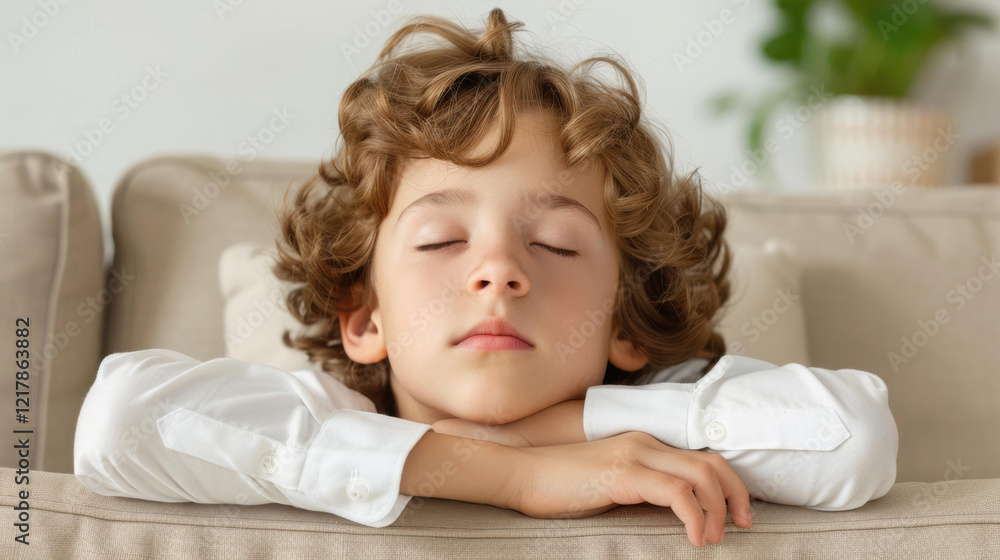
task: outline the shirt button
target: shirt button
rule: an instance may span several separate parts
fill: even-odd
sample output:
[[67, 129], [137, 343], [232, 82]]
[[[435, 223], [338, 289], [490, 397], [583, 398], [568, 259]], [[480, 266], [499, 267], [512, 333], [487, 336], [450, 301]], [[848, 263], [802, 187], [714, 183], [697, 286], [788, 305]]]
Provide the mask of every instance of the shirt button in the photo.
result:
[[357, 501], [359, 502], [367, 499], [369, 492], [369, 487], [366, 481], [360, 478], [354, 478], [348, 483], [346, 491], [349, 498], [353, 501]]
[[279, 465], [276, 456], [272, 453], [265, 453], [260, 456], [258, 463], [259, 469], [266, 474], [273, 474], [279, 470]]
[[712, 441], [719, 441], [725, 438], [726, 432], [724, 425], [717, 421], [713, 421], [705, 426], [705, 434], [708, 439]]

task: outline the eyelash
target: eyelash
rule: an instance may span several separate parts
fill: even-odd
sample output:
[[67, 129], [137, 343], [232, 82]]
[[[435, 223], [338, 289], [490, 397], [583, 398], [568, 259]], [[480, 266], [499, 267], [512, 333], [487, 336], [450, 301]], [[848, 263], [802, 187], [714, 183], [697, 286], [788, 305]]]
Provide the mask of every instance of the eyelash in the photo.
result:
[[[568, 250], [551, 247], [540, 243], [536, 244], [557, 255], [568, 257], [575, 257], [580, 256], [578, 252], [572, 250]], [[430, 252], [458, 242], [457, 240], [455, 241], [451, 241], [428, 245], [420, 246], [416, 248], [417, 251], [426, 252]]]

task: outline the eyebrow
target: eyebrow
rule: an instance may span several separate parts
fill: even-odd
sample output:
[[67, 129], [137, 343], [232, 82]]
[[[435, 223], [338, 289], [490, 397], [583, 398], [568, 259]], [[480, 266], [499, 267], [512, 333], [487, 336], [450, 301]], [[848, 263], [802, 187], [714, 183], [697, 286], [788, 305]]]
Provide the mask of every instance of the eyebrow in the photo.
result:
[[[466, 206], [475, 203], [479, 198], [477, 193], [467, 188], [460, 187], [456, 188], [447, 188], [429, 193], [422, 196], [411, 203], [403, 210], [397, 218], [396, 224], [398, 225], [409, 211], [422, 206], [435, 207], [458, 206]], [[572, 198], [557, 194], [545, 192], [536, 194], [521, 193], [520, 201], [522, 205], [526, 205], [534, 199], [535, 203], [549, 209], [567, 209], [575, 212], [584, 217], [595, 225], [598, 229], [602, 230], [599, 220], [584, 204]]]

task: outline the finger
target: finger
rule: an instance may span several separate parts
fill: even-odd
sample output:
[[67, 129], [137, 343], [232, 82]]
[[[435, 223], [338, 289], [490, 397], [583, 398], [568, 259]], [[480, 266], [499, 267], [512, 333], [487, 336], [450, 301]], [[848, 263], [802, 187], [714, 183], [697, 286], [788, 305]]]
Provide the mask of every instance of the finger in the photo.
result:
[[719, 454], [711, 452], [706, 452], [708, 458], [714, 462], [723, 493], [729, 505], [729, 509], [734, 523], [740, 527], [747, 528], [752, 527], [752, 517], [750, 511], [750, 496], [747, 488], [742, 480], [723, 457]]
[[643, 453], [638, 456], [639, 463], [648, 468], [665, 473], [684, 480], [692, 487], [705, 517], [705, 536], [709, 542], [718, 543], [723, 541], [727, 507], [724, 493], [717, 470], [711, 459], [689, 454], [651, 451], [653, 453]]
[[716, 469], [723, 494], [729, 506], [728, 508], [734, 523], [740, 527], [749, 529], [752, 525], [752, 517], [750, 511], [750, 497], [747, 489], [743, 481], [732, 468], [722, 455], [716, 452], [679, 449], [664, 445], [657, 446], [653, 448], [663, 451], [701, 458], [713, 462]]
[[670, 475], [660, 471], [647, 468], [636, 468], [631, 479], [634, 489], [641, 499], [652, 504], [669, 507], [685, 525], [689, 541], [696, 546], [703, 546], [705, 530], [705, 515], [691, 485], [684, 480]]
[[721, 543], [724, 538], [724, 528], [726, 520], [727, 506], [721, 485], [715, 468], [707, 462], [700, 463], [696, 469], [705, 471], [699, 473], [694, 489], [695, 494], [706, 513], [706, 526], [705, 535], [707, 540], [716, 543]]

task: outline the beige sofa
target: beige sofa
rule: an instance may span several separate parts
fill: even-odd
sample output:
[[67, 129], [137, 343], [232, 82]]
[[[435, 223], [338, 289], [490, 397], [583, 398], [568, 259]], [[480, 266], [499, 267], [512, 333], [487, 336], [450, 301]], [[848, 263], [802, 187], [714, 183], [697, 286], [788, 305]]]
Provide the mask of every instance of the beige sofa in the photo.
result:
[[[725, 541], [698, 549], [688, 543], [683, 525], [669, 509], [646, 504], [619, 507], [597, 517], [567, 520], [538, 520], [511, 510], [446, 500], [415, 498], [394, 525], [375, 529], [331, 515], [279, 505], [164, 503], [94, 494], [71, 475], [73, 437], [80, 406], [102, 357], [108, 353], [157, 347], [177, 350], [203, 360], [224, 355], [224, 301], [219, 289], [218, 264], [224, 249], [241, 240], [271, 245], [276, 235], [274, 215], [286, 186], [296, 186], [313, 171], [316, 162], [248, 161], [189, 156], [153, 158], [135, 165], [117, 184], [113, 205], [114, 261], [109, 271], [103, 268], [101, 226], [91, 187], [80, 172], [48, 153], [0, 153], [0, 273], [3, 277], [1, 346], [10, 360], [16, 347], [15, 318], [30, 318], [30, 404], [26, 423], [17, 422], [12, 379], [0, 407], [8, 443], [0, 449], [0, 497], [8, 529], [1, 557], [74, 558], [224, 557], [236, 554], [266, 557], [339, 556], [604, 558], [608, 556], [702, 558], [1000, 557], [1000, 275], [991, 269], [1000, 256], [1000, 188], [985, 186], [806, 194], [722, 192], [732, 216], [727, 238], [743, 247], [778, 244], [792, 252], [751, 274], [725, 327], [732, 351], [770, 360], [871, 371], [884, 379], [899, 433], [897, 483], [887, 495], [852, 511], [824, 512], [754, 500], [751, 530], [727, 523]], [[768, 274], [796, 288], [796, 305], [772, 308]], [[29, 457], [19, 457], [16, 437], [29, 437]], [[28, 547], [12, 540], [27, 528]]]

